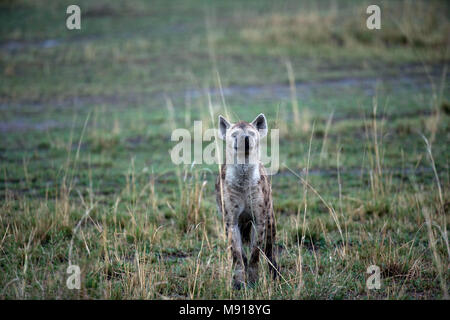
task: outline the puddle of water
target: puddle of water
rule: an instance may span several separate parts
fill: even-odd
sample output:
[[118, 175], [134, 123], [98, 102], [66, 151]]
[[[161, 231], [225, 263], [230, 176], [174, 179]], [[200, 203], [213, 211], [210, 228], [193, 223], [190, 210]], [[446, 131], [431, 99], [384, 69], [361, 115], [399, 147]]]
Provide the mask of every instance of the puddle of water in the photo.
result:
[[[386, 77], [372, 77], [366, 78], [348, 77], [324, 80], [312, 82], [297, 82], [296, 87], [297, 95], [305, 97], [310, 95], [313, 90], [324, 88], [333, 88], [333, 90], [339, 90], [355, 88], [360, 88], [369, 96], [373, 96], [377, 85], [380, 84], [397, 88], [403, 86], [410, 86], [420, 88], [426, 88], [430, 87], [430, 83], [424, 74], [412, 74]], [[232, 86], [223, 88], [223, 95], [227, 97], [241, 97], [246, 99], [271, 100], [291, 100], [291, 91], [288, 84], [275, 84], [271, 85], [251, 86]], [[186, 90], [184, 93], [193, 98], [200, 98], [205, 96], [205, 90]], [[208, 93], [212, 96], [220, 96], [220, 89], [210, 89]]]
[[[416, 168], [391, 168], [384, 170], [384, 174], [394, 174], [407, 175], [425, 173], [432, 173], [432, 169], [428, 167], [420, 167]], [[316, 176], [337, 176], [337, 169], [310, 169], [307, 175]], [[341, 175], [347, 175], [354, 176], [367, 175], [371, 172], [369, 170], [362, 168], [351, 168], [347, 169], [341, 169], [340, 172]], [[287, 170], [283, 170], [278, 172], [275, 176], [289, 176], [296, 177], [291, 172]], [[306, 176], [306, 171], [300, 171], [295, 173], [300, 176]]]
[[33, 123], [23, 119], [16, 119], [6, 122], [0, 122], [0, 132], [4, 133], [7, 132], [21, 132], [31, 130], [40, 131], [44, 131], [50, 129], [60, 128], [64, 127], [64, 124], [58, 122], [53, 120], [49, 120]]
[[48, 39], [50, 40], [46, 40], [41, 43], [40, 46], [44, 48], [50, 48], [55, 47], [59, 45], [60, 45], [60, 41], [53, 39]]
[[[376, 77], [359, 78], [355, 77], [348, 77], [322, 80], [311, 82], [297, 82], [296, 87], [297, 95], [304, 99], [315, 94], [316, 90], [326, 89], [330, 92], [339, 92], [340, 90], [359, 89], [363, 90], [369, 97], [374, 95], [376, 86], [380, 84], [390, 88], [427, 88], [431, 86], [427, 75], [413, 70], [409, 72], [405, 70], [399, 71], [407, 66], [398, 67], [399, 75], [383, 75]], [[118, 96], [108, 96], [102, 95], [82, 97], [73, 97], [68, 99], [49, 101], [45, 103], [40, 101], [31, 102], [1, 103], [0, 110], [10, 110], [14, 108], [33, 106], [34, 111], [47, 108], [50, 104], [53, 108], [69, 107], [73, 109], [88, 105], [105, 103], [113, 105], [123, 104], [125, 106], [147, 100], [152, 99], [155, 106], [160, 106], [163, 100], [163, 92], [156, 92], [149, 94], [133, 94]], [[278, 102], [291, 100], [291, 91], [288, 84], [273, 84], [269, 85], [232, 86], [223, 88], [223, 95], [228, 98], [236, 98], [244, 102], [264, 100]], [[64, 126], [53, 121], [46, 121], [39, 123], [30, 123], [20, 118], [6, 122], [0, 122], [0, 132], [9, 132], [29, 130], [44, 130]], [[188, 95], [192, 98], [204, 97], [206, 93], [202, 90], [189, 90], [176, 92], [175, 96], [182, 97]], [[60, 40], [50, 39], [38, 43], [41, 47], [50, 48], [61, 44]], [[430, 77], [438, 77], [442, 71], [443, 65], [434, 65], [429, 71]], [[13, 41], [6, 44], [13, 50], [19, 49], [28, 44]], [[208, 91], [210, 95], [219, 98], [221, 93], [218, 89], [213, 88]], [[339, 120], [338, 114], [333, 121]], [[418, 115], [414, 112], [413, 116]], [[403, 117], [408, 115], [402, 114]]]
[[0, 45], [0, 48], [2, 48], [12, 52], [23, 50], [23, 49], [28, 48], [34, 47], [47, 49], [48, 48], [52, 48], [57, 46], [63, 43], [59, 40], [55, 39], [47, 39], [47, 40], [36, 42], [14, 41], [9, 41]]

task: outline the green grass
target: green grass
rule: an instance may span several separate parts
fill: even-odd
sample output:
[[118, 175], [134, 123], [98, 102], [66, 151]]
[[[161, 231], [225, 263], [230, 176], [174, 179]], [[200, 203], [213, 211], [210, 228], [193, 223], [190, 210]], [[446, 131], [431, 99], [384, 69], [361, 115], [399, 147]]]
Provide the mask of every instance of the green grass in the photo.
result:
[[[448, 232], [449, 224], [449, 110], [450, 92], [447, 80], [449, 19], [446, 1], [382, 1], [382, 30], [370, 31], [365, 28], [366, 3], [349, 1], [288, 1], [278, 4], [267, 1], [151, 1], [78, 1], [82, 11], [82, 31], [68, 31], [65, 27], [67, 1], [18, 1], [0, 3], [0, 271], [0, 297], [7, 299], [192, 299], [447, 299], [450, 285]], [[202, 120], [204, 128], [212, 127], [211, 110], [214, 118], [226, 112], [220, 94], [220, 83], [231, 119], [251, 121], [260, 111], [266, 114], [270, 128], [280, 129], [280, 173], [271, 178], [278, 234], [277, 249], [283, 277], [273, 283], [264, 262], [260, 281], [255, 288], [238, 291], [231, 290], [231, 264], [222, 222], [216, 211], [214, 187], [217, 165], [174, 166], [170, 158], [172, 128], [186, 128], [192, 132], [194, 120]], [[65, 284], [69, 262], [82, 268], [81, 290], [68, 290]], [[380, 290], [366, 290], [367, 267], [374, 264], [381, 268], [382, 285]], [[211, 107], [205, 92], [211, 93]], [[290, 86], [295, 83], [296, 98]]]

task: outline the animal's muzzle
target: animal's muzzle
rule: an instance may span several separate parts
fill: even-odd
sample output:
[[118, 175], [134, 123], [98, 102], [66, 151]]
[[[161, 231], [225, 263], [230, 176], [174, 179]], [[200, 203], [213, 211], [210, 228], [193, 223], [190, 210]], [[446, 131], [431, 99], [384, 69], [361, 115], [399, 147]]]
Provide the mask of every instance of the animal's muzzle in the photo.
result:
[[250, 147], [249, 137], [247, 136], [246, 135], [244, 142], [245, 149], [245, 153], [248, 154]]

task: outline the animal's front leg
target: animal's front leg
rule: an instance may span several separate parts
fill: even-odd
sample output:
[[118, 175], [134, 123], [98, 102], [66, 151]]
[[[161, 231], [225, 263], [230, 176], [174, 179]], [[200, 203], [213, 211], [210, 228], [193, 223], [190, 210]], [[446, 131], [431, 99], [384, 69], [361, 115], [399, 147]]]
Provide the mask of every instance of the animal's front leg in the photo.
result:
[[264, 239], [265, 229], [264, 223], [263, 223], [257, 219], [256, 223], [252, 227], [251, 248], [251, 252], [250, 259], [248, 265], [248, 278], [249, 284], [253, 285], [258, 279], [259, 257], [261, 248], [262, 248]]
[[231, 225], [229, 232], [230, 232], [231, 242], [231, 250], [232, 254], [234, 271], [233, 282], [233, 287], [236, 289], [240, 289], [245, 282], [245, 269], [242, 248], [242, 242], [241, 237], [240, 230], [237, 223]]

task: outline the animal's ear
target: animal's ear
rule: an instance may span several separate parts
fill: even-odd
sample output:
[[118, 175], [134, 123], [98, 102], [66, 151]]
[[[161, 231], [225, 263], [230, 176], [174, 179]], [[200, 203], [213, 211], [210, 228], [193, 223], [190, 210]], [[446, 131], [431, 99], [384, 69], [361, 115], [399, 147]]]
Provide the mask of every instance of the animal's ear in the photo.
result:
[[225, 140], [226, 136], [226, 132], [231, 126], [231, 124], [221, 115], [219, 115], [219, 137], [224, 140]]
[[253, 120], [251, 124], [259, 131], [260, 135], [261, 138], [267, 135], [267, 130], [268, 132], [267, 126], [267, 122], [265, 117], [264, 114], [261, 113]]

